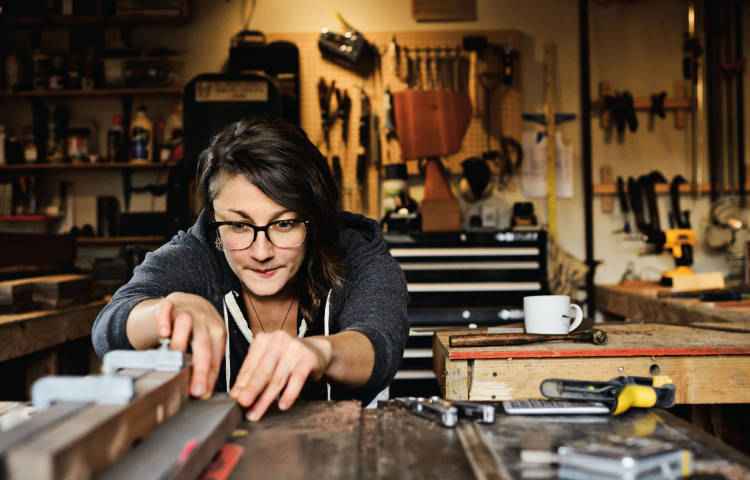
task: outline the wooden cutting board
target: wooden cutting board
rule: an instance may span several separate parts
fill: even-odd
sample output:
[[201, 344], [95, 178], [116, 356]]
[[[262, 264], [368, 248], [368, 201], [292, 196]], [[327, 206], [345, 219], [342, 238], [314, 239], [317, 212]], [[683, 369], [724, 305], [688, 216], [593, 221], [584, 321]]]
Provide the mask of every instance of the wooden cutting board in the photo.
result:
[[393, 93], [396, 128], [404, 160], [451, 155], [461, 150], [462, 143], [471, 119], [472, 110], [470, 100], [466, 94], [445, 90], [425, 90], [412, 89]]

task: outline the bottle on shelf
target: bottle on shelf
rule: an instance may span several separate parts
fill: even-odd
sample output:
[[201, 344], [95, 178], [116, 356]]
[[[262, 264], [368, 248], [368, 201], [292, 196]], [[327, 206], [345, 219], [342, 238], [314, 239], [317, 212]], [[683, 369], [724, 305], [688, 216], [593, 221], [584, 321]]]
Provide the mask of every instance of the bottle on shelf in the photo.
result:
[[5, 83], [4, 87], [7, 92], [11, 92], [20, 89], [20, 74], [18, 57], [12, 52], [6, 56], [4, 64], [5, 66], [4, 72], [5, 76]]
[[114, 115], [112, 124], [107, 133], [107, 154], [106, 158], [108, 162], [121, 162], [125, 161], [123, 148], [124, 138], [124, 131], [122, 125], [122, 119], [121, 115]]
[[33, 127], [28, 126], [23, 128], [23, 158], [26, 163], [34, 163], [38, 162], [39, 158]]
[[136, 109], [136, 114], [132, 122], [130, 129], [130, 161], [135, 162], [148, 163], [153, 161], [153, 124], [146, 114], [146, 110], [145, 106], [141, 105]]
[[1, 124], [0, 125], [0, 165], [4, 165], [6, 164], [5, 153], [5, 139], [6, 135], [5, 130], [5, 126]]

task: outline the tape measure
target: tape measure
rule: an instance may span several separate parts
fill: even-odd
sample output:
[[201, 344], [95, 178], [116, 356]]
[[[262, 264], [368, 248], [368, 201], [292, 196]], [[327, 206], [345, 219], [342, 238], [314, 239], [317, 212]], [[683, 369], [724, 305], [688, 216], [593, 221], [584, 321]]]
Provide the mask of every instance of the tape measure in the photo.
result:
[[555, 44], [551, 42], [546, 42], [544, 48], [544, 88], [545, 92], [544, 107], [547, 137], [546, 154], [547, 200], [548, 232], [550, 239], [556, 239], [557, 227], [556, 186], [556, 154], [555, 125], [556, 108], [555, 81], [556, 59], [556, 48]]

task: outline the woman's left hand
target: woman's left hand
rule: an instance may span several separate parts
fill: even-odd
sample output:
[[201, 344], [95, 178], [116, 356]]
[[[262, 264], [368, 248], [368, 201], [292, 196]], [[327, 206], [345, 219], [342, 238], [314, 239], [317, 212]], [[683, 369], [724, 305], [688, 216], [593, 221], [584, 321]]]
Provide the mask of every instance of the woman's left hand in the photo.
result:
[[316, 381], [322, 378], [331, 362], [332, 344], [323, 337], [311, 337], [300, 340], [280, 330], [269, 333], [259, 333], [253, 341], [230, 393], [230, 397], [236, 400], [242, 407], [251, 407], [246, 417], [250, 421], [256, 421], [260, 419], [277, 396], [283, 391], [277, 403], [281, 410], [287, 410], [298, 397], [308, 377]]

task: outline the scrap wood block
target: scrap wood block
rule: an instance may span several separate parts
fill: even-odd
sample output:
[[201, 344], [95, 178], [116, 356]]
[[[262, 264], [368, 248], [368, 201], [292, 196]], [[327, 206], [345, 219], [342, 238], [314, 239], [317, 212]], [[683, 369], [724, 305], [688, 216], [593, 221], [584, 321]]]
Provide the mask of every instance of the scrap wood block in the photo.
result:
[[691, 275], [678, 275], [673, 278], [672, 292], [694, 292], [704, 290], [720, 290], [726, 287], [723, 275], [719, 272], [709, 272], [705, 273], [698, 273]]
[[16, 311], [27, 310], [33, 307], [47, 309], [61, 308], [91, 300], [94, 295], [94, 279], [91, 275], [69, 274], [60, 274], [5, 281], [0, 282], [0, 308]]
[[191, 368], [184, 368], [178, 372], [164, 372], [152, 371], [135, 380], [136, 397], [127, 405], [92, 405], [78, 413], [62, 420], [10, 449], [4, 459], [4, 465], [0, 465], [9, 480], [27, 478], [46, 480], [91, 478], [94, 474], [111, 465], [126, 454], [135, 442], [144, 438], [161, 424], [176, 414], [188, 397], [188, 384]]
[[31, 308], [32, 300], [33, 284], [28, 282], [25, 278], [20, 280], [9, 280], [0, 282], [0, 308], [3, 311], [19, 311]]

